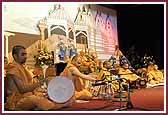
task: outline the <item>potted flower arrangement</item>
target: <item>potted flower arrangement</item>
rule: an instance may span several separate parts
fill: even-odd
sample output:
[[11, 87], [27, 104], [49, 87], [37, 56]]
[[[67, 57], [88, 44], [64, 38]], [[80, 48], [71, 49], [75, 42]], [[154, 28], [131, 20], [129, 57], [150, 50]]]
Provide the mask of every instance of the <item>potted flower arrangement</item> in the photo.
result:
[[35, 69], [34, 73], [35, 75], [40, 77], [44, 77], [46, 69], [49, 67], [47, 66], [53, 65], [54, 61], [53, 63], [53, 57], [51, 53], [49, 52], [48, 51], [46, 47], [42, 50], [39, 50], [37, 54], [35, 56], [34, 54], [35, 64]]

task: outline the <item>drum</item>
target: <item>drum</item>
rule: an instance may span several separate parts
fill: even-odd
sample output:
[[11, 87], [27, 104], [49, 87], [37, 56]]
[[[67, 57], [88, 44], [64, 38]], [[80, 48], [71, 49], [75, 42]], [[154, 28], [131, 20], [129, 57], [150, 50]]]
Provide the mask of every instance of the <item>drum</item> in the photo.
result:
[[68, 101], [69, 100], [71, 99], [74, 94], [75, 89], [73, 83], [73, 82], [66, 77], [63, 77], [57, 76], [49, 82], [47, 90], [48, 96], [50, 99], [57, 103], [64, 103]]

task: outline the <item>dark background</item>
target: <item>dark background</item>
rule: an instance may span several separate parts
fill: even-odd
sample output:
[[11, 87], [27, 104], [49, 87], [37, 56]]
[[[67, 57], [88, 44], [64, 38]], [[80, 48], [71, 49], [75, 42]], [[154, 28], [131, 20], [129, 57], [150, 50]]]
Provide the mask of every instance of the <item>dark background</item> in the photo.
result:
[[135, 51], [139, 56], [143, 57], [146, 52], [149, 56], [153, 56], [154, 61], [155, 60], [159, 67], [159, 69], [163, 69], [164, 67], [164, 5], [162, 4], [115, 4], [117, 5], [111, 4], [100, 4], [108, 8], [115, 9], [117, 12], [117, 21], [118, 31], [119, 47], [122, 52], [126, 55], [130, 47], [134, 46], [135, 47]]

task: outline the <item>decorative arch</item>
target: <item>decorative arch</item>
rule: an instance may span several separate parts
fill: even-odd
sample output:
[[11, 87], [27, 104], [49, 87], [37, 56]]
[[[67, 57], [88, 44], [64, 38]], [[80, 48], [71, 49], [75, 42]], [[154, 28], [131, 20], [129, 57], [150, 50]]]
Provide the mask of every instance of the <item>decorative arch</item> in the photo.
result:
[[51, 28], [51, 35], [55, 34], [58, 35], [62, 35], [66, 36], [66, 31], [64, 26], [56, 25], [52, 25]]

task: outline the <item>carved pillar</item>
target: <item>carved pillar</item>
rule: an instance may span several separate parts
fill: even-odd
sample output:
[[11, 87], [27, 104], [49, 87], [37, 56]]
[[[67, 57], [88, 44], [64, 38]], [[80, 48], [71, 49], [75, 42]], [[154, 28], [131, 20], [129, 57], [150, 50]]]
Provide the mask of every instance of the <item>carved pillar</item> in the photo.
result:
[[45, 33], [45, 29], [47, 28], [47, 24], [46, 24], [45, 20], [40, 20], [40, 22], [38, 26], [40, 30], [41, 39], [39, 43], [40, 45], [39, 44], [40, 48], [38, 49], [42, 49], [44, 47]]
[[9, 36], [15, 36], [15, 34], [10, 32], [5, 32], [4, 35], [6, 40], [5, 45], [5, 50], [6, 48], [5, 55], [8, 59], [8, 42]]

